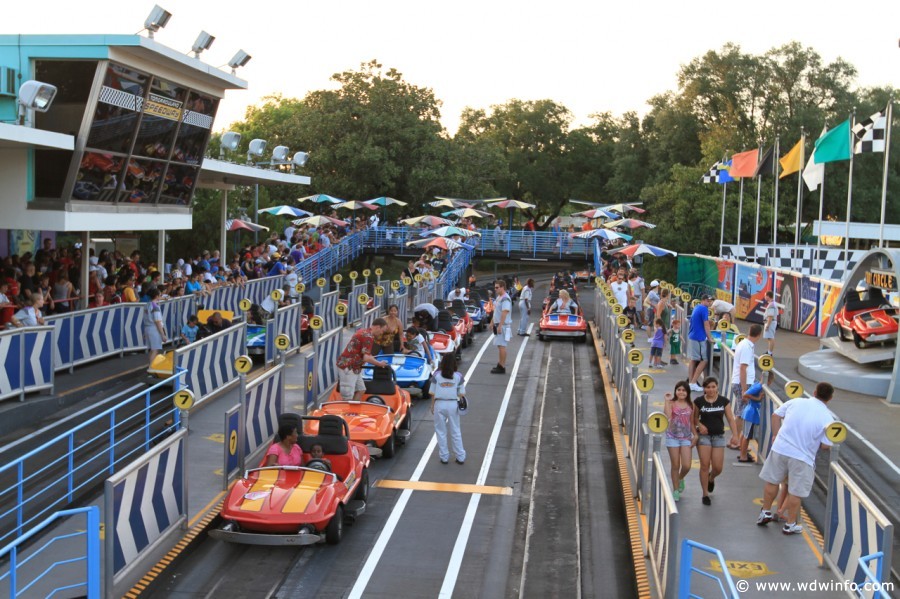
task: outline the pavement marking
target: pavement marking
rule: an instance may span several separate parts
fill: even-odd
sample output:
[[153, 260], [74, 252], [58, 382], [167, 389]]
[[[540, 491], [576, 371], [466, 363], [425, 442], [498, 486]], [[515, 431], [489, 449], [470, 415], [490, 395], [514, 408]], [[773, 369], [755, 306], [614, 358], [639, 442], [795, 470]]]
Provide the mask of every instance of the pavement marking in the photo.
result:
[[290, 390], [297, 390], [306, 389], [306, 385], [302, 384], [285, 384], [285, 389]]
[[[413, 491], [409, 489], [404, 489], [386, 522], [348, 595], [348, 599], [357, 599], [361, 598], [402, 515]], [[433, 434], [409, 482], [417, 482], [421, 476], [437, 445], [437, 437]], [[486, 350], [491, 344], [492, 336], [488, 336], [466, 373], [465, 379], [470, 380], [471, 376]]]
[[204, 438], [206, 439], [215, 442], [220, 443], [224, 443], [224, 433], [214, 433]]
[[[438, 597], [450, 599], [452, 596], [476, 513], [482, 495], [474, 493], [471, 498], [462, 523]], [[483, 485], [487, 477], [502, 426], [525, 349], [531, 336], [526, 336], [523, 340], [516, 357], [514, 364], [488, 444], [476, 484]], [[526, 332], [530, 335], [535, 323], [530, 323]]]
[[394, 489], [406, 489], [418, 491], [431, 491], [465, 493], [475, 493], [497, 495], [512, 495], [513, 491], [511, 487], [490, 486], [469, 484], [445, 483], [418, 481], [409, 481], [382, 479], [374, 483], [374, 487]]

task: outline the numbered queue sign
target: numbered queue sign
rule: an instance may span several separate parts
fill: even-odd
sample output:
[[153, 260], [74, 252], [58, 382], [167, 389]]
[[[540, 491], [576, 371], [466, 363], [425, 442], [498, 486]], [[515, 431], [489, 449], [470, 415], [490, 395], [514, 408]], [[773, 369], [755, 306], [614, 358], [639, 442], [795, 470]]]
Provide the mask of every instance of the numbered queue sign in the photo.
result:
[[[375, 294], [377, 297], [381, 297], [385, 294], [385, 290], [383, 286], [376, 286], [374, 290]], [[395, 283], [397, 281], [395, 281], [391, 283]]]
[[649, 414], [647, 418], [647, 426], [651, 433], [659, 434], [666, 431], [669, 423], [668, 419], [663, 412], [656, 411]]
[[381, 268], [376, 268], [374, 272], [377, 277], [381, 277], [383, 273], [383, 269]]
[[252, 361], [250, 357], [246, 355], [241, 355], [236, 359], [234, 363], [235, 369], [239, 374], [246, 374], [251, 370], [252, 366]]
[[[633, 329], [624, 329], [621, 334], [622, 341], [627, 344], [633, 344], [635, 339], [635, 333]], [[626, 319], [627, 321], [627, 316]]]
[[290, 346], [290, 338], [285, 334], [280, 334], [274, 338], [274, 343], [275, 347], [280, 351], [286, 351]]
[[766, 354], [764, 354], [758, 357], [757, 364], [762, 371], [767, 372], [774, 368], [775, 362], [773, 356]]
[[653, 377], [647, 374], [643, 374], [635, 379], [635, 383], [639, 390], [643, 393], [649, 393], [654, 388], [655, 384]]
[[176, 408], [186, 411], [191, 409], [194, 404], [194, 400], [195, 400], [193, 392], [189, 389], [181, 389], [173, 395], [173, 402]]
[[320, 330], [324, 325], [324, 319], [320, 316], [314, 316], [309, 319], [309, 326], [314, 330]]
[[363, 277], [367, 279], [371, 276], [371, 270], [369, 269], [364, 269], [362, 272]]

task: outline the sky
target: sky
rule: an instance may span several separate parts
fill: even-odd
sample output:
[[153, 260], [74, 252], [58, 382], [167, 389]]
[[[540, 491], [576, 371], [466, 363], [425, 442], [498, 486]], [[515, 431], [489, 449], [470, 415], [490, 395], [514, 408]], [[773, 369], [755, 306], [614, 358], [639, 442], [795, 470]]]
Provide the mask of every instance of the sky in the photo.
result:
[[[421, 2], [402, 0], [363, 1], [357, 0], [255, 2], [228, 0], [158, 0], [173, 16], [166, 28], [155, 34], [158, 42], [187, 53], [201, 29], [217, 37], [215, 43], [201, 58], [213, 66], [225, 65], [239, 47], [253, 57], [237, 74], [249, 82], [249, 90], [229, 91], [219, 109], [214, 128], [222, 131], [268, 94], [302, 98], [309, 91], [335, 88], [331, 74], [355, 69], [372, 59], [400, 71], [408, 83], [432, 89], [441, 103], [442, 124], [453, 135], [464, 107], [485, 108], [516, 98], [523, 100], [551, 99], [569, 108], [577, 124], [587, 124], [593, 112], [646, 112], [649, 97], [677, 88], [677, 70], [693, 59], [733, 41], [748, 53], [758, 54], [795, 40], [817, 51], [827, 63], [840, 56], [858, 69], [858, 86], [900, 85], [900, 1], [867, 1], [825, 10], [826, 2], [758, 0], [751, 4], [689, 1], [646, 0], [642, 2], [465, 0]], [[108, 0], [44, 0], [39, 10], [24, 10], [0, 23], [0, 33], [83, 33], [128, 34], [138, 32], [154, 3], [139, 0], [111, 4]]]

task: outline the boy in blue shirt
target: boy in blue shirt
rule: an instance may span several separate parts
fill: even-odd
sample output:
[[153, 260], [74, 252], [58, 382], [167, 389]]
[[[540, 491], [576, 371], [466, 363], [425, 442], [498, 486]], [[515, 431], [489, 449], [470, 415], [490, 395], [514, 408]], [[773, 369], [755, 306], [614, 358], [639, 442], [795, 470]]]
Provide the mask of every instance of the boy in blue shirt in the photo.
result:
[[181, 333], [181, 338], [184, 344], [187, 345], [196, 341], [199, 329], [198, 325], [199, 321], [197, 315], [190, 315], [187, 322], [182, 328]]
[[740, 451], [739, 462], [748, 463], [754, 462], [755, 458], [748, 452], [749, 440], [753, 435], [755, 426], [760, 425], [760, 412], [763, 390], [762, 383], [757, 381], [752, 384], [745, 392], [744, 397], [748, 402], [742, 413], [741, 417], [743, 420], [743, 433], [740, 444]]

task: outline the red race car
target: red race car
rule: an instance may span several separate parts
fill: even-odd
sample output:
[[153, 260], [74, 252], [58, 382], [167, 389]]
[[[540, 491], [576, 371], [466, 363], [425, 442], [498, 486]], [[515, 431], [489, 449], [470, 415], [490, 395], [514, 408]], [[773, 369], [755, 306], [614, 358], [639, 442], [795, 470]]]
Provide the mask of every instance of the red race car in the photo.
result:
[[338, 416], [313, 417], [286, 413], [278, 418], [281, 423], [296, 423], [298, 430], [302, 430], [301, 421], [316, 422], [318, 435], [300, 434], [299, 443], [305, 454], [309, 454], [314, 444], [321, 444], [327, 460], [309, 459], [304, 466], [284, 466], [260, 467], [249, 470], [234, 484], [225, 501], [221, 513], [224, 525], [209, 533], [212, 537], [229, 542], [257, 545], [307, 545], [325, 541], [334, 545], [341, 540], [345, 521], [352, 522], [365, 511], [369, 485], [368, 468], [370, 460], [366, 446], [349, 440], [348, 425]]
[[[333, 391], [327, 402], [322, 403], [318, 409], [312, 412], [313, 416], [335, 415], [344, 419], [349, 426], [351, 440], [379, 449], [384, 457], [391, 458], [395, 455], [397, 442], [404, 445], [411, 432], [411, 398], [409, 392], [397, 386], [394, 370], [389, 368], [372, 368], [372, 379], [364, 380], [366, 391], [361, 401], [344, 401], [337, 386]], [[305, 434], [315, 434], [318, 429], [318, 422], [310, 421], [305, 424]]]
[[[549, 338], [568, 338], [580, 343], [586, 343], [588, 336], [588, 328], [580, 307], [574, 304], [568, 310], [555, 310], [554, 306], [557, 298], [552, 295], [544, 300], [544, 310], [538, 328], [537, 336], [539, 340], [543, 341]], [[574, 293], [572, 299], [574, 303]]]
[[835, 316], [835, 321], [840, 339], [845, 340], [852, 340], [857, 347], [861, 348], [871, 343], [878, 343], [898, 340], [898, 321], [900, 317], [897, 308], [893, 307], [884, 297], [880, 289], [876, 288], [870, 288], [862, 291], [848, 291], [843, 307]]

